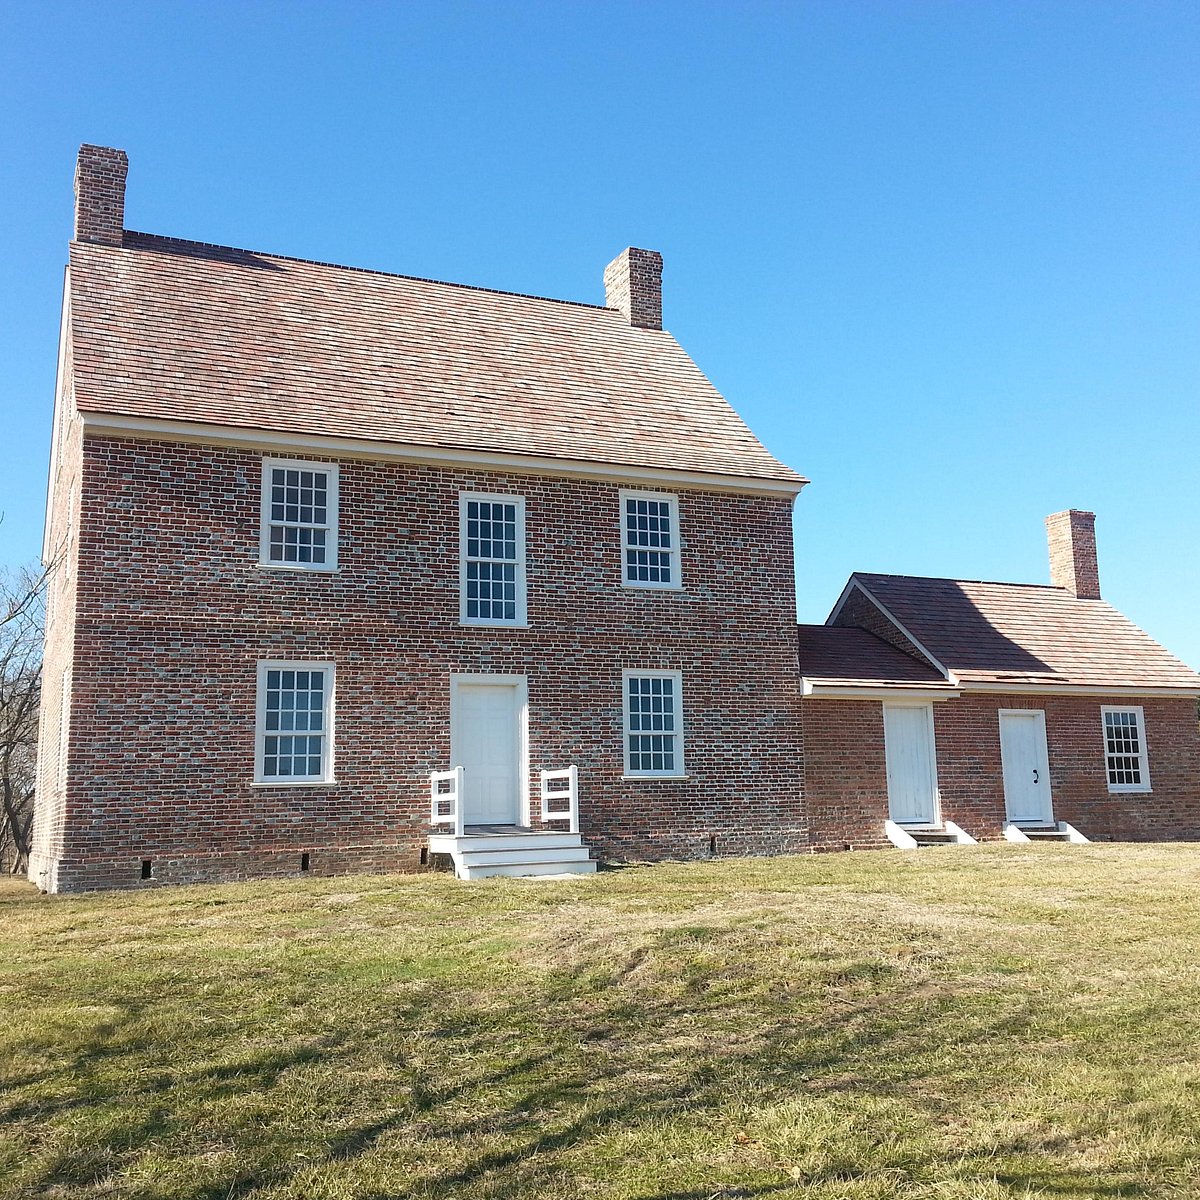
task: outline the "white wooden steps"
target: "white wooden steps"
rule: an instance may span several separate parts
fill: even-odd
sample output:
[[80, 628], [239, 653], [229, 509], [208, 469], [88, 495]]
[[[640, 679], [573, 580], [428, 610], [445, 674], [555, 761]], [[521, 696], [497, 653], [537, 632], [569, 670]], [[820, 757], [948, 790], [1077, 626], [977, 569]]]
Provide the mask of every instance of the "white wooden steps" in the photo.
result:
[[436, 833], [429, 835], [429, 851], [431, 855], [448, 855], [453, 863], [456, 876], [461, 879], [476, 879], [494, 876], [512, 876], [521, 877], [546, 875], [591, 874], [597, 869], [579, 833], [543, 831], [510, 826], [467, 827], [461, 835]]
[[450, 826], [447, 832], [431, 832], [428, 843], [429, 855], [449, 855], [459, 879], [475, 879], [499, 875], [521, 877], [593, 874], [597, 868], [579, 832], [579, 773], [575, 764], [560, 770], [540, 771], [540, 811], [542, 823], [566, 822], [567, 832], [509, 824], [466, 824], [465, 769], [460, 765], [449, 770], [430, 773], [430, 826]]
[[941, 846], [970, 845], [976, 844], [976, 840], [959, 826], [952, 822], [946, 821], [940, 824], [917, 824], [899, 823], [889, 819], [885, 824], [885, 831], [889, 840], [895, 847], [903, 849], [917, 849]]
[[1063, 820], [1055, 823], [1010, 823], [1005, 826], [1004, 833], [1006, 840], [1017, 843], [1054, 842], [1077, 844], [1087, 844], [1090, 840], [1073, 826]]

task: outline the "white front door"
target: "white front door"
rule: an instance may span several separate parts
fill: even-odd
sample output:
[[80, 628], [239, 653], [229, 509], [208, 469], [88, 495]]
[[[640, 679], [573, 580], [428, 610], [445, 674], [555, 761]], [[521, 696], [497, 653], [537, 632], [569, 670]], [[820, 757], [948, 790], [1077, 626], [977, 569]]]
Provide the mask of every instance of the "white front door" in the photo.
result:
[[1053, 822], [1045, 717], [1043, 710], [1001, 710], [999, 714], [1003, 779], [1007, 818], [1014, 823], [1048, 824]]
[[455, 680], [452, 686], [451, 709], [452, 763], [464, 767], [464, 824], [518, 824], [521, 795], [520, 778], [522, 751], [522, 698], [517, 682], [470, 682]]
[[936, 761], [932, 704], [885, 704], [883, 705], [886, 767], [890, 818], [902, 824], [937, 824], [938, 818]]

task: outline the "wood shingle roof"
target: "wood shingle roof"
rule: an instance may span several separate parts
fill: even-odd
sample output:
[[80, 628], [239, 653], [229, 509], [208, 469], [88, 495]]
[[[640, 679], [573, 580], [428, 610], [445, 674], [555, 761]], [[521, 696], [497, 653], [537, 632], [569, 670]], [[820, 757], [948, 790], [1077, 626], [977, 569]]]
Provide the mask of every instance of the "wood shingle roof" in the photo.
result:
[[1200, 677], [1105, 600], [1079, 598], [1060, 587], [857, 573], [850, 579], [875, 598], [912, 638], [960, 682], [994, 685], [1043, 683], [1062, 686], [1170, 689], [1200, 693]]
[[119, 247], [73, 242], [69, 260], [76, 403], [82, 412], [220, 426], [716, 474], [798, 490], [805, 480], [769, 453], [668, 332], [633, 327], [613, 308], [536, 298], [126, 232]]

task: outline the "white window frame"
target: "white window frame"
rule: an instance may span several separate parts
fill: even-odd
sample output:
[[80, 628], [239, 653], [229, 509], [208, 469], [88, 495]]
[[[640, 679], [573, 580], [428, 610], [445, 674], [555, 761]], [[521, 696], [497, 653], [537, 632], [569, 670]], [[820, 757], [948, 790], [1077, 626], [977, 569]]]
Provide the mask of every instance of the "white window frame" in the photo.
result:
[[[672, 493], [627, 489], [621, 489], [619, 494], [620, 563], [622, 583], [624, 587], [647, 590], [673, 591], [682, 590], [680, 527], [678, 496]], [[669, 509], [671, 545], [669, 550], [672, 581], [668, 583], [632, 580], [628, 577], [627, 551], [642, 551], [648, 548], [629, 543], [626, 508], [627, 500], [649, 500], [667, 504]]]
[[[259, 660], [257, 666], [254, 785], [265, 787], [312, 787], [329, 786], [334, 784], [336, 667], [334, 661], [288, 660]], [[323, 771], [319, 777], [305, 776], [267, 777], [263, 772], [265, 754], [267, 674], [270, 670], [323, 671], [326, 677], [324, 692], [325, 705], [323, 713], [324, 741], [322, 760]]]
[[[1149, 771], [1145, 716], [1143, 707], [1135, 705], [1109, 705], [1101, 707], [1101, 724], [1104, 773], [1109, 793], [1117, 794], [1146, 793], [1151, 791], [1151, 780]], [[1113, 784], [1109, 778], [1109, 752], [1107, 713], [1136, 713], [1139, 747], [1139, 771], [1143, 782], [1136, 784]]]
[[[303, 572], [332, 573], [338, 571], [339, 507], [339, 465], [335, 463], [267, 457], [263, 456], [260, 496], [260, 533], [259, 566], [266, 569]], [[326, 563], [287, 562], [272, 560], [270, 555], [271, 501], [271, 474], [275, 469], [319, 471], [327, 474], [327, 523], [323, 526], [312, 525], [305, 528], [326, 528]]]
[[[460, 562], [459, 567], [459, 619], [462, 626], [515, 628], [528, 626], [527, 604], [525, 496], [515, 494], [465, 491], [459, 493]], [[468, 507], [470, 502], [497, 503], [515, 506], [516, 542], [516, 560], [468, 559]], [[515, 619], [471, 617], [467, 613], [468, 604], [467, 585], [468, 561], [513, 562], [515, 589]]]
[[[645, 669], [627, 669], [622, 671], [622, 734], [624, 779], [686, 778], [685, 761], [685, 735], [683, 673], [677, 670]], [[669, 771], [636, 770], [632, 767], [629, 740], [632, 733], [630, 726], [629, 680], [634, 678], [669, 679], [674, 682], [676, 703], [675, 756], [675, 767]]]

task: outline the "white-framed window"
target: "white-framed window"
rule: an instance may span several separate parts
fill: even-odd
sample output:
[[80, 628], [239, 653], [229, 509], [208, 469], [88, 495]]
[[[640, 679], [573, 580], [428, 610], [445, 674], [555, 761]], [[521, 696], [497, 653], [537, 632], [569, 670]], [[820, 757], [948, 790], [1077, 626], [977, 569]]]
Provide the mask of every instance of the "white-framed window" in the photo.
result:
[[460, 494], [460, 622], [469, 625], [502, 626], [523, 626], [527, 623], [526, 601], [525, 502], [522, 496], [465, 492]]
[[333, 781], [333, 740], [335, 668], [333, 662], [263, 660], [258, 663], [256, 762], [255, 782], [272, 784], [329, 783]]
[[315, 571], [337, 570], [339, 469], [336, 464], [264, 457], [262, 474], [260, 564], [267, 567]]
[[666, 493], [622, 490], [620, 494], [622, 538], [623, 581], [626, 586], [661, 589], [677, 589], [681, 587], [680, 570], [678, 504], [677, 497]]
[[1149, 792], [1151, 788], [1145, 737], [1145, 722], [1143, 709], [1139, 706], [1103, 706], [1102, 713], [1106, 772], [1109, 792]]
[[684, 770], [682, 672], [626, 670], [623, 674], [624, 708], [625, 775], [630, 776], [659, 777], [683, 776]]

